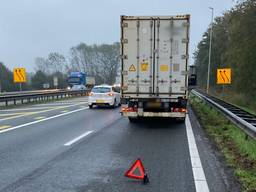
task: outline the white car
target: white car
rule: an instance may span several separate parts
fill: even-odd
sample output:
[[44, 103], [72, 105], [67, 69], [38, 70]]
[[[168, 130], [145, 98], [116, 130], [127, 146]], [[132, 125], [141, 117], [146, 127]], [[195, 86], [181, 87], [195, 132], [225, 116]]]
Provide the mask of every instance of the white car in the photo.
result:
[[120, 105], [120, 96], [119, 89], [116, 88], [116, 87], [108, 85], [101, 85], [97, 86], [94, 86], [93, 88], [89, 94], [88, 102], [89, 106], [89, 108], [93, 108], [94, 105], [99, 106], [108, 106], [115, 107]]

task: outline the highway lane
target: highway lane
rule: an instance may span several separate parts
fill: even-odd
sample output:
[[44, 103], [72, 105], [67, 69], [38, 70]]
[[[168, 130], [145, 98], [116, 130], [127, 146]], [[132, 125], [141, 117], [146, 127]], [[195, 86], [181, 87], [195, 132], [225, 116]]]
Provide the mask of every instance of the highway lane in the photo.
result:
[[[69, 104], [64, 103], [51, 103], [55, 106], [76, 104], [81, 102], [81, 105], [66, 107], [64, 113], [62, 108], [39, 114], [2, 121], [6, 124], [11, 123], [11, 127], [18, 126], [25, 123], [39, 121], [39, 122], [0, 134], [0, 191], [87, 191], [91, 192], [98, 191], [189, 191], [196, 191], [189, 147], [186, 125], [173, 121], [164, 121], [160, 119], [154, 119], [133, 124], [129, 123], [127, 119], [120, 116], [119, 109], [88, 109], [82, 98], [75, 100], [69, 100]], [[211, 191], [227, 191], [226, 183], [223, 179], [223, 170], [219, 171], [220, 165], [216, 165], [216, 160], [209, 158], [212, 154], [211, 150], [207, 151], [202, 145], [210, 145], [201, 139], [202, 133], [193, 127], [196, 133], [195, 137], [200, 150], [199, 151], [206, 174], [206, 178], [210, 178], [214, 182], [209, 185]], [[141, 158], [148, 173], [150, 181], [149, 185], [143, 185], [139, 182], [123, 177], [124, 173], [137, 158]], [[38, 115], [45, 116], [43, 121], [33, 119]], [[29, 106], [33, 108], [47, 106], [38, 106]], [[48, 119], [46, 118], [57, 116], [56, 118]], [[201, 157], [201, 149], [204, 153]]]

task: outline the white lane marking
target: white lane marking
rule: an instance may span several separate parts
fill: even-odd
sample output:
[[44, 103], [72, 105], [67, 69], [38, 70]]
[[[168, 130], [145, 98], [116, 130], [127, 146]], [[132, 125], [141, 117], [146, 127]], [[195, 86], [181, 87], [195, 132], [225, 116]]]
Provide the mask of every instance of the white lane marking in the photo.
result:
[[62, 103], [58, 102], [52, 103], [38, 104], [35, 106], [56, 106], [67, 105], [71, 105], [75, 103], [78, 104], [85, 103], [86, 104], [89, 102], [85, 101], [80, 101], [76, 102], [72, 102]]
[[92, 133], [94, 131], [88, 131], [83, 134], [79, 136], [68, 142], [63, 145], [65, 146], [69, 146], [80, 140], [85, 137]]
[[[53, 105], [49, 104], [51, 105], [47, 107], [46, 105], [50, 105], [48, 104], [42, 104], [38, 105], [34, 105], [37, 106], [43, 106], [41, 107], [34, 107], [26, 108], [10, 109], [5, 109], [7, 110], [3, 109], [4, 110], [0, 109], [0, 112], [5, 112], [20, 111], [34, 110], [43, 109], [47, 109], [54, 108], [55, 105], [58, 106], [63, 106], [60, 104], [56, 104]], [[88, 102], [74, 102], [77, 104], [71, 103], [62, 103], [65, 104], [67, 107], [72, 106], [73, 106], [81, 104], [88, 104]]]
[[39, 123], [45, 121], [56, 118], [67, 115], [80, 111], [90, 108], [88, 107], [83, 107], [85, 108], [78, 109], [71, 111], [70, 111], [66, 113], [59, 114], [54, 116], [48, 117], [47, 118], [34, 121], [20, 125], [4, 130], [2, 130], [1, 129], [0, 134], [6, 132], [20, 128], [31, 125]]
[[186, 126], [186, 128], [187, 136], [189, 148], [191, 162], [194, 179], [195, 186], [196, 188], [196, 192], [209, 192], [209, 190], [206, 178], [204, 172], [201, 162], [197, 147], [195, 140], [195, 139], [191, 124], [189, 117], [188, 115], [185, 122]]
[[[32, 107], [30, 108], [22, 108], [14, 109], [0, 110], [1, 112], [5, 112], [20, 111], [35, 110], [42, 109], [47, 109], [51, 107]], [[51, 108], [53, 108], [52, 106]]]
[[33, 115], [47, 112], [61, 109], [66, 108], [67, 108], [80, 105], [84, 103], [79, 104], [81, 103], [77, 104], [71, 105], [64, 106], [66, 105], [62, 106], [58, 106], [53, 108], [51, 108], [44, 110], [40, 111], [26, 112], [23, 114], [9, 117], [0, 119], [0, 122], [12, 119], [20, 118], [21, 117]]

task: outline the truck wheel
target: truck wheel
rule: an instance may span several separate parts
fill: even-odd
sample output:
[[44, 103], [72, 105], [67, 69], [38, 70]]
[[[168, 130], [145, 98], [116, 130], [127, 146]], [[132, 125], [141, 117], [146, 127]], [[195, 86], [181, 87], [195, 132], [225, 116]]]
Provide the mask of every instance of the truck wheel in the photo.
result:
[[127, 118], [129, 119], [130, 123], [134, 123], [138, 122], [138, 118], [131, 117]]
[[89, 105], [89, 108], [92, 109], [93, 107], [93, 105]]

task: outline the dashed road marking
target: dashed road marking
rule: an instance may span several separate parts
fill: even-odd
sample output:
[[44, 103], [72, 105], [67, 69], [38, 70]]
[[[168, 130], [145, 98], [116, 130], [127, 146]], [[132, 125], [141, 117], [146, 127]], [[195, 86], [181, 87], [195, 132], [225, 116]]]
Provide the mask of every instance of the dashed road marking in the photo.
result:
[[52, 119], [67, 115], [77, 112], [88, 109], [90, 107], [84, 107], [86, 108], [78, 109], [74, 110], [69, 112], [60, 114], [53, 116], [38, 120], [27, 123], [13, 127], [9, 128], [10, 129], [0, 130], [0, 133], [3, 133], [13, 130], [24, 127], [35, 124], [46, 121]]
[[189, 117], [188, 115], [185, 122], [186, 126], [187, 137], [188, 141], [189, 149], [190, 156], [192, 169], [193, 173], [194, 181], [196, 189], [196, 192], [209, 192], [209, 190], [206, 178], [204, 172], [201, 162], [197, 147], [195, 140], [194, 134], [192, 128]]
[[2, 119], [0, 119], [0, 122], [7, 120], [13, 119], [21, 117], [26, 116], [37, 114], [38, 114], [51, 111], [65, 108], [76, 106], [81, 105], [85, 103], [86, 103], [85, 101], [84, 103], [74, 104], [73, 105], [61, 106], [48, 109], [40, 111], [32, 112], [26, 112], [20, 115], [15, 116]]
[[77, 142], [83, 138], [87, 136], [93, 132], [94, 131], [88, 131], [83, 134], [79, 136], [68, 142], [63, 145], [65, 146], [69, 146]]
[[0, 130], [6, 129], [12, 127], [8, 125], [2, 125], [4, 126], [0, 126]]
[[42, 119], [46, 118], [44, 116], [41, 116], [33, 118], [36, 120]]
[[19, 111], [21, 113], [23, 112], [21, 111], [35, 110], [42, 109], [46, 109], [53, 108], [55, 107], [31, 107], [29, 108], [24, 108], [10, 109], [0, 110], [2, 112], [6, 112]]
[[13, 116], [20, 115], [21, 114], [25, 114], [23, 113], [8, 113], [4, 114], [0, 114], [0, 117]]
[[76, 101], [78, 102], [73, 102], [61, 103], [57, 102], [53, 103], [37, 104], [36, 106], [60, 106], [67, 105], [71, 105], [75, 103], [75, 104], [88, 103], [87, 101]]
[[68, 110], [65, 110], [61, 111], [61, 113], [65, 113], [69, 111]]

